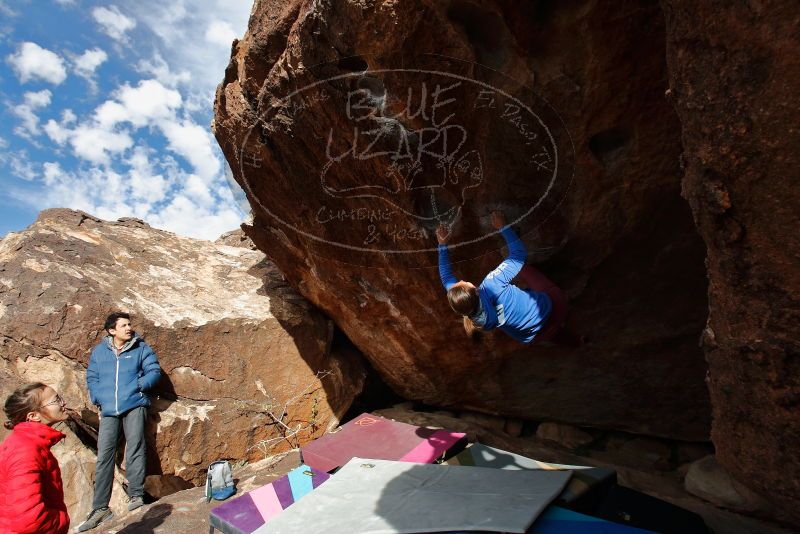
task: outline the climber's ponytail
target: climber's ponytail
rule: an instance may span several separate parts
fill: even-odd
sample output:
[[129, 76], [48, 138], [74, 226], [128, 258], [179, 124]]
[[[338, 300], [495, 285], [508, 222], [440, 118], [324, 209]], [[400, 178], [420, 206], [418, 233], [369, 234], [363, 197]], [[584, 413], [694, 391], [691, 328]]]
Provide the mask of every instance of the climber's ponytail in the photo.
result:
[[483, 330], [472, 322], [469, 317], [463, 315], [463, 325], [468, 337], [474, 340], [477, 340], [483, 332]]

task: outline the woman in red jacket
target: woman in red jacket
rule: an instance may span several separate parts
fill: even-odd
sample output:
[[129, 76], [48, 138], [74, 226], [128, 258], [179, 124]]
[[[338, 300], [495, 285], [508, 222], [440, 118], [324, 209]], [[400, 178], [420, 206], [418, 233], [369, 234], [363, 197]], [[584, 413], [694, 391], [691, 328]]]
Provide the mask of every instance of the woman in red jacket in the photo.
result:
[[37, 534], [42, 533], [67, 534], [70, 522], [64, 499], [60, 468], [50, 449], [66, 436], [51, 426], [68, 418], [64, 400], [50, 387], [40, 383], [32, 383], [20, 387], [9, 396], [4, 407], [7, 419], [3, 426], [13, 430], [0, 445], [0, 532], [18, 534]]

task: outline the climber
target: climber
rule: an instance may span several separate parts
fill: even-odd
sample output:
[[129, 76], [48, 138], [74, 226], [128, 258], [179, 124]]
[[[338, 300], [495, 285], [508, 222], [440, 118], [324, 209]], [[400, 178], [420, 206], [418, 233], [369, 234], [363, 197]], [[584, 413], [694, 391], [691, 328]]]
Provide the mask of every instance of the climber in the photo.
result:
[[[566, 296], [556, 285], [533, 267], [524, 263], [527, 255], [525, 246], [505, 220], [502, 212], [496, 211], [491, 214], [491, 224], [505, 239], [509, 249], [509, 255], [496, 269], [489, 273], [477, 289], [472, 283], [463, 280], [459, 281], [452, 273], [447, 246], [450, 230], [446, 225], [439, 225], [436, 232], [439, 245], [439, 271], [451, 308], [463, 316], [465, 330], [472, 337], [480, 331], [486, 331], [498, 328], [516, 340], [527, 344], [535, 341], [551, 341], [572, 346], [580, 344], [573, 335], [560, 332], [566, 316]], [[518, 274], [528, 287], [525, 291], [510, 283]]]

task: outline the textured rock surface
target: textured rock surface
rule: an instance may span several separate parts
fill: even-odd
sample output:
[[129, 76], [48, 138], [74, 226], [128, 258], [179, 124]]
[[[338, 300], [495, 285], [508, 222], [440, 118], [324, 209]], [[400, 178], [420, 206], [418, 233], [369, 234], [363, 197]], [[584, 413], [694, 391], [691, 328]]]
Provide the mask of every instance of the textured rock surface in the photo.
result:
[[685, 486], [688, 492], [722, 507], [745, 512], [754, 512], [765, 507], [764, 499], [756, 495], [743, 485], [736, 482], [719, 462], [711, 455], [692, 463], [688, 470], [685, 480]]
[[593, 436], [582, 430], [573, 426], [554, 423], [541, 423], [537, 429], [536, 436], [541, 439], [558, 443], [569, 449], [574, 449], [590, 443], [594, 440]]
[[800, 167], [800, 109], [797, 98], [800, 81], [800, 18], [796, 1], [745, 2], [720, 6], [718, 2], [662, 1], [667, 21], [667, 47], [671, 92], [681, 121], [686, 165], [683, 190], [708, 249], [709, 303], [710, 312], [704, 342], [709, 368], [709, 386], [714, 413], [713, 437], [717, 458], [737, 480], [782, 503], [784, 509], [797, 515], [800, 507], [800, 403], [800, 195], [797, 172]]
[[148, 483], [159, 492], [180, 486], [174, 477], [193, 483], [203, 482], [207, 465], [215, 459], [255, 460], [305, 442], [338, 422], [363, 384], [364, 372], [357, 354], [331, 351], [332, 324], [284, 282], [276, 268], [259, 251], [179, 237], [134, 221], [104, 222], [82, 213], [66, 210], [47, 210], [28, 230], [8, 235], [0, 244], [0, 364], [8, 375], [23, 381], [40, 380], [55, 387], [88, 425], [97, 425], [97, 415], [90, 410], [85, 385], [85, 369], [90, 349], [100, 340], [105, 315], [119, 308], [131, 312], [134, 326], [155, 349], [166, 375], [158, 385], [149, 418], [149, 475], [165, 475], [168, 480]]
[[[703, 356], [697, 342], [706, 317], [706, 288], [702, 245], [680, 193], [680, 124], [665, 96], [666, 82], [663, 17], [657, 4], [645, 1], [562, 3], [481, 2], [416, 0], [408, 2], [256, 2], [245, 39], [234, 43], [231, 62], [217, 91], [214, 131], [238, 181], [247, 192], [256, 219], [245, 230], [260, 249], [267, 251], [293, 286], [335, 320], [392, 387], [407, 398], [508, 416], [609, 428], [694, 440], [708, 440], [710, 414]], [[435, 266], [433, 229], [438, 219], [454, 223], [453, 255], [458, 273], [476, 282], [500, 261], [500, 238], [488, 234], [488, 211], [502, 207], [523, 235], [534, 261], [572, 295], [570, 326], [593, 341], [579, 350], [519, 345], [497, 333], [474, 344], [463, 335], [459, 319], [448, 308]], [[517, 104], [530, 105], [531, 114], [515, 116]]]

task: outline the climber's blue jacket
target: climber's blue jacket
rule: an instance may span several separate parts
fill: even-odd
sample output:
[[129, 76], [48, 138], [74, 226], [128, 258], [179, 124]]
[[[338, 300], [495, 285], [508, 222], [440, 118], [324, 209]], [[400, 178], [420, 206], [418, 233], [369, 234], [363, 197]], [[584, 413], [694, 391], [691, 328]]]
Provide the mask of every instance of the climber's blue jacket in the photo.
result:
[[91, 402], [101, 408], [102, 415], [117, 416], [140, 406], [150, 406], [150, 401], [146, 392], [156, 385], [161, 375], [161, 370], [156, 355], [150, 346], [135, 334], [133, 338], [123, 346], [118, 355], [113, 347], [112, 336], [106, 336], [91, 352], [86, 378]]
[[[486, 312], [486, 321], [482, 328], [487, 331], [497, 327], [519, 342], [530, 343], [544, 326], [552, 308], [552, 301], [546, 293], [530, 290], [523, 290], [510, 283], [513, 278], [518, 274], [524, 265], [527, 254], [524, 244], [509, 226], [505, 226], [500, 232], [508, 244], [509, 255], [499, 266], [487, 275], [479, 287], [479, 295], [483, 308]], [[439, 252], [439, 273], [446, 291], [459, 281], [452, 273], [447, 246], [441, 243], [438, 248]]]

